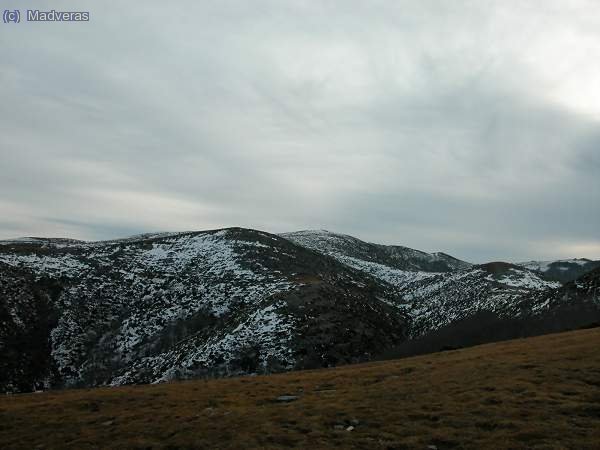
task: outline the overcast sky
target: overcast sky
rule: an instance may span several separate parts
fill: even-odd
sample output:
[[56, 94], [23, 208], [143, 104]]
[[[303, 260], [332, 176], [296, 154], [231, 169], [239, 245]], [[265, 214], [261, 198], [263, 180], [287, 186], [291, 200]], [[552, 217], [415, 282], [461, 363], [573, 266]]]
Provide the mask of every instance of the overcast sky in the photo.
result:
[[90, 23], [0, 23], [0, 239], [34, 235], [97, 239], [120, 237], [149, 231], [198, 230], [240, 225], [275, 232], [320, 228], [350, 234], [368, 241], [400, 244], [428, 251], [444, 251], [473, 262], [578, 257], [600, 258], [600, 14], [597, 0], [401, 1], [164, 1], [110, 1], [19, 1], [3, 1], [4, 7], [91, 11]]

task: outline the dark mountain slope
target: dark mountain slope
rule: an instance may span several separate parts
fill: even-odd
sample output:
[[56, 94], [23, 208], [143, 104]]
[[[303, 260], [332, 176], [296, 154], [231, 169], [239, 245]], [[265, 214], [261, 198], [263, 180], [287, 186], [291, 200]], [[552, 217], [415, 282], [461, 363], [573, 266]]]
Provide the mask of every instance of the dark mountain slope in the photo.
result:
[[58, 284], [46, 278], [35, 280], [32, 274], [22, 269], [14, 268], [0, 262], [0, 390], [6, 390], [9, 385], [18, 390], [28, 390], [52, 371], [50, 332], [57, 325], [57, 317], [53, 306], [61, 290]]

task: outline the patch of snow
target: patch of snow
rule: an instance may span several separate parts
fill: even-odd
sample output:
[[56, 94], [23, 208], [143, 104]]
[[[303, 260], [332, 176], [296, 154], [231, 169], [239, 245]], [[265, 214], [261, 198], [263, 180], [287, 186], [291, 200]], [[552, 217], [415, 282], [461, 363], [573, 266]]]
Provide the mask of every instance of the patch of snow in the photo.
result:
[[33, 253], [28, 254], [0, 253], [0, 262], [3, 262], [14, 267], [22, 267], [27, 268], [35, 272], [38, 278], [43, 275], [49, 275], [59, 277], [63, 276], [72, 278], [76, 277], [82, 272], [90, 269], [89, 265], [73, 255], [67, 254], [56, 256], [41, 255]]

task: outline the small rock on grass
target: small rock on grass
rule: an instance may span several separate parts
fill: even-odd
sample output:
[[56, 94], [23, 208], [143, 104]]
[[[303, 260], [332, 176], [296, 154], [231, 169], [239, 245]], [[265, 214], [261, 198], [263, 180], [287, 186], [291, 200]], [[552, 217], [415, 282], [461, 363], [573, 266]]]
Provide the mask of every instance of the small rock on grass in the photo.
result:
[[276, 398], [277, 403], [278, 402], [281, 402], [286, 403], [294, 401], [298, 399], [299, 398], [298, 396], [290, 395], [282, 395]]

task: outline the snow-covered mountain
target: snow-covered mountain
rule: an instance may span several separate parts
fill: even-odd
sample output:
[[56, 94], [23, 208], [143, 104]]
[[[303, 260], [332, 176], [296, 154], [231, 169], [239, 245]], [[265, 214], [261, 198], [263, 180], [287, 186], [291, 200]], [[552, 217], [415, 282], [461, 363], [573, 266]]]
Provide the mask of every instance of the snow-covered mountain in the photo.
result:
[[537, 305], [532, 305], [532, 309], [521, 310], [520, 299], [531, 293], [560, 287], [562, 283], [544, 280], [540, 274], [521, 266], [499, 262], [480, 265], [473, 265], [442, 253], [429, 254], [404, 247], [369, 244], [352, 237], [321, 230], [282, 234], [286, 238], [315, 251], [332, 257], [347, 265], [393, 285], [398, 291], [402, 300], [397, 306], [409, 316], [409, 337], [416, 338], [456, 321], [461, 320], [483, 310], [495, 312], [501, 316], [511, 316], [535, 312]]
[[389, 305], [397, 302], [396, 292], [387, 285], [328, 258], [323, 258], [280, 237], [257, 231], [236, 228], [205, 232], [147, 235], [121, 240], [89, 243], [65, 240], [35, 239], [0, 242], [0, 388], [26, 390], [37, 382], [60, 386], [81, 386], [165, 381], [172, 378], [257, 372], [267, 372], [332, 365], [369, 359], [372, 352], [395, 345], [405, 339], [406, 323], [401, 311]]
[[[553, 310], [564, 295], [565, 286], [523, 266], [500, 263], [473, 265], [441, 253], [426, 253], [404, 247], [369, 244], [352, 237], [324, 231], [303, 231], [279, 236], [255, 230], [232, 228], [201, 232], [147, 234], [120, 240], [96, 242], [35, 238], [0, 241], [0, 390], [26, 391], [40, 383], [53, 387], [111, 385], [167, 381], [175, 378], [260, 373], [327, 366], [369, 360], [397, 347], [403, 340], [421, 338], [486, 310], [500, 317], [537, 317]], [[597, 308], [598, 296], [588, 292], [574, 297], [573, 305]]]

